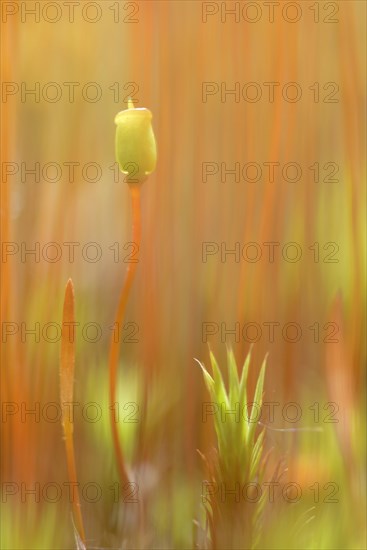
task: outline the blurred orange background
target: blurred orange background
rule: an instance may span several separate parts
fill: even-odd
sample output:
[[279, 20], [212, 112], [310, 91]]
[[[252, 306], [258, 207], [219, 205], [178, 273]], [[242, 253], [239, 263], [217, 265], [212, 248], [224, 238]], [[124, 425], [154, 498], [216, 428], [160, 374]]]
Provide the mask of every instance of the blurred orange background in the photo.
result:
[[[51, 23], [58, 11], [41, 3], [40, 22], [23, 10], [33, 2], [2, 2], [2, 253], [2, 401], [28, 405], [59, 401], [59, 342], [48, 342], [41, 330], [48, 323], [60, 323], [66, 281], [71, 277], [74, 282], [78, 323], [98, 323], [102, 337], [94, 344], [77, 332], [75, 399], [82, 403], [93, 401], [107, 406], [107, 358], [116, 302], [126, 269], [124, 245], [131, 241], [131, 205], [127, 186], [114, 170], [114, 119], [131, 94], [136, 106], [151, 109], [158, 150], [158, 166], [142, 189], [142, 242], [137, 273], [125, 319], [138, 325], [138, 342], [123, 345], [119, 373], [123, 393], [135, 396], [146, 386], [149, 413], [136, 446], [134, 435], [126, 435], [127, 455], [134, 467], [148, 463], [155, 473], [150, 483], [159, 494], [160, 521], [150, 518], [141, 547], [187, 547], [192, 529], [190, 523], [200, 505], [200, 488], [185, 496], [189, 524], [183, 529], [170, 506], [188, 480], [200, 478], [201, 464], [195, 449], [207, 450], [213, 445], [213, 431], [201, 422], [201, 407], [207, 396], [194, 356], [207, 362], [208, 344], [223, 363], [227, 343], [232, 345], [240, 364], [254, 339], [251, 386], [264, 354], [270, 352], [264, 395], [271, 401], [303, 403], [305, 410], [315, 402], [337, 402], [341, 421], [335, 429], [350, 484], [361, 487], [361, 453], [353, 442], [357, 432], [363, 440], [365, 333], [365, 22], [365, 2], [296, 2], [302, 17], [292, 24], [292, 7], [284, 14], [282, 1], [271, 23], [266, 3], [259, 2], [261, 17], [254, 23], [255, 7], [236, 15], [223, 14], [220, 2], [172, 1], [139, 2], [95, 2], [82, 12], [82, 2], [77, 2], [73, 24], [63, 1], [61, 20]], [[2, 480], [28, 484], [67, 480], [61, 424], [21, 417], [18, 411], [2, 420]], [[19, 494], [3, 504], [23, 534], [14, 539], [5, 513], [3, 548], [73, 547], [73, 537], [67, 498], [58, 505], [21, 503]], [[80, 421], [75, 428], [77, 462], [81, 481], [102, 479], [115, 467], [106, 412], [101, 426]], [[115, 544], [102, 505], [86, 507], [85, 522], [92, 544]], [[323, 457], [317, 443], [315, 464], [302, 466], [302, 453], [296, 439], [274, 435], [276, 450], [301, 477]], [[260, 181], [246, 181], [224, 172], [253, 162], [262, 169]], [[256, 263], [224, 252], [255, 242], [262, 255]], [[286, 181], [281, 170], [288, 163], [297, 163], [303, 171], [297, 182]], [[296, 343], [281, 333], [286, 323], [297, 323], [303, 332]], [[284, 258], [281, 251], [292, 241], [303, 254], [295, 263]], [[296, 103], [283, 98], [288, 83], [296, 83], [303, 95]], [[47, 261], [47, 243], [57, 243], [63, 253], [58, 261]], [[96, 243], [102, 255], [93, 263], [94, 247], [83, 253], [86, 243]], [[40, 323], [40, 339], [22, 332]], [[249, 324], [246, 338], [241, 330], [250, 322], [262, 327], [258, 338]], [[273, 183], [268, 178], [268, 163], [278, 162]], [[202, 180], [206, 162], [219, 171]], [[39, 262], [23, 250], [40, 246]], [[77, 243], [73, 263], [64, 243]], [[40, 162], [40, 180], [24, 170], [32, 168]], [[276, 242], [274, 263], [269, 260], [268, 242]], [[278, 323], [273, 343], [268, 334], [268, 323]], [[213, 243], [216, 251], [203, 260], [206, 243]], [[47, 162], [60, 166], [58, 182], [52, 167], [45, 173]], [[97, 163], [98, 181], [94, 181], [94, 169], [82, 170], [89, 163]], [[67, 83], [75, 83], [75, 100], [71, 102]], [[114, 262], [114, 244], [119, 242], [120, 262]], [[269, 101], [269, 82], [275, 82], [274, 101]], [[205, 323], [216, 333], [204, 338]], [[73, 182], [66, 163], [75, 163]], [[237, 327], [239, 337], [221, 332]], [[61, 100], [50, 101], [56, 90], [61, 90]], [[190, 535], [176, 535], [175, 524]], [[260, 89], [258, 102], [247, 99]], [[101, 92], [100, 100], [91, 101], [96, 90]], [[334, 16], [326, 4], [339, 7]], [[210, 82], [215, 93], [204, 95]], [[236, 88], [242, 91], [238, 97], [228, 92]], [[36, 87], [36, 95], [21, 93]], [[337, 342], [329, 342], [335, 328]], [[314, 176], [318, 162], [319, 182]]]

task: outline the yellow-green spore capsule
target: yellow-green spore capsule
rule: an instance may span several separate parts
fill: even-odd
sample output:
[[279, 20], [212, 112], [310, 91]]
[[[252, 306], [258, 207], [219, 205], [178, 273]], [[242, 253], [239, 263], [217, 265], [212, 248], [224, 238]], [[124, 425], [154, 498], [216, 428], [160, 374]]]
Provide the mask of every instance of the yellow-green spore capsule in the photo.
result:
[[141, 184], [155, 168], [157, 155], [155, 138], [151, 124], [152, 114], [147, 108], [134, 108], [132, 101], [129, 100], [127, 109], [118, 113], [115, 118], [116, 130], [115, 149], [116, 159], [122, 172], [126, 175], [126, 181], [130, 184]]

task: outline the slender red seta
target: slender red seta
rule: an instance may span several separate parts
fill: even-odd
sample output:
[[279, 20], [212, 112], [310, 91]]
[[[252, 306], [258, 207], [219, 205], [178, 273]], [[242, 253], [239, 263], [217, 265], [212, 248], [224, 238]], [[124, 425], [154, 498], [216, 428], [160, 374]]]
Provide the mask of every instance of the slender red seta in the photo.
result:
[[[119, 440], [118, 429], [118, 425], [115, 415], [115, 409], [117, 386], [117, 381], [118, 363], [120, 351], [120, 337], [115, 338], [115, 331], [113, 331], [110, 345], [109, 366], [109, 396], [110, 414], [113, 442], [117, 463], [119, 475], [122, 483], [124, 484], [129, 482], [123, 451]], [[119, 334], [123, 320], [129, 295], [134, 279], [137, 266], [137, 262], [133, 262], [128, 264], [124, 283], [121, 292], [115, 318], [115, 326]], [[140, 250], [141, 233], [140, 187], [132, 185], [130, 187], [132, 202], [132, 213], [133, 217], [132, 230], [132, 240]]]

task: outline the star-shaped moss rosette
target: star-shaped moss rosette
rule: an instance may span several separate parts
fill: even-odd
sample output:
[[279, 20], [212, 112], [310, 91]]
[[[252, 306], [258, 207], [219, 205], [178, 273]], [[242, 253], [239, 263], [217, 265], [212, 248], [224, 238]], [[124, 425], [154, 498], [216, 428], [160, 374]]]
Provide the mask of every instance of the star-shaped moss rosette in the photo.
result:
[[211, 375], [200, 361], [196, 360], [202, 369], [205, 384], [210, 396], [210, 408], [216, 413], [212, 415], [217, 441], [217, 447], [209, 458], [199, 452], [205, 463], [208, 478], [203, 487], [203, 502], [206, 513], [212, 546], [218, 548], [252, 548], [256, 546], [259, 536], [259, 525], [265, 503], [266, 493], [254, 501], [241, 500], [237, 503], [233, 497], [223, 498], [222, 489], [232, 490], [236, 487], [256, 486], [261, 482], [264, 471], [264, 458], [263, 447], [265, 428], [257, 435], [258, 417], [263, 401], [263, 390], [267, 359], [266, 355], [261, 367], [252, 401], [249, 400], [247, 382], [252, 350], [247, 355], [240, 376], [232, 348], [227, 348], [227, 366], [228, 390], [225, 384], [221, 370], [213, 353], [210, 351]]

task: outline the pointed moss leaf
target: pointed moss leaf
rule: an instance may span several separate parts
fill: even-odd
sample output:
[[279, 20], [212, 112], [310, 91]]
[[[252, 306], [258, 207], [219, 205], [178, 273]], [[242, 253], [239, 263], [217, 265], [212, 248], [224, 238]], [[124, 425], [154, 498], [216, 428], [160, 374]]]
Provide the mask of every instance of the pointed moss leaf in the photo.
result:
[[267, 355], [266, 355], [263, 362], [257, 382], [249, 421], [248, 438], [247, 440], [250, 446], [252, 446], [254, 434], [255, 432], [257, 423], [259, 419], [259, 412], [261, 411], [264, 380], [267, 359]]
[[247, 402], [247, 396], [246, 392], [247, 388], [247, 382], [249, 367], [251, 359], [252, 350], [252, 346], [251, 346], [244, 363], [241, 375], [240, 382], [240, 402]]
[[254, 479], [257, 473], [260, 461], [262, 454], [262, 446], [264, 438], [265, 430], [265, 428], [259, 435], [253, 448], [251, 460], [250, 475], [250, 480]]
[[227, 351], [227, 361], [229, 377], [229, 401], [232, 406], [239, 402], [239, 381], [236, 360], [232, 348], [228, 346]]
[[244, 442], [247, 438], [248, 427], [247, 416], [248, 412], [247, 411], [247, 383], [249, 367], [251, 359], [252, 344], [245, 360], [242, 371], [239, 384], [239, 401], [242, 413], [241, 416], [241, 438]]
[[194, 360], [198, 363], [202, 370], [204, 376], [204, 380], [207, 388], [214, 402], [215, 400], [215, 384], [213, 379], [204, 366], [198, 359], [194, 358]]
[[224, 403], [228, 406], [229, 402], [223, 379], [220, 368], [212, 351], [210, 351], [210, 358], [213, 374], [215, 385], [215, 391], [218, 403]]
[[214, 426], [218, 442], [219, 450], [222, 451], [225, 446], [225, 437], [223, 424], [221, 420], [220, 409], [220, 402], [217, 401], [217, 397], [215, 387], [215, 382], [202, 363], [198, 359], [194, 358], [201, 368], [204, 376], [204, 381], [207, 388], [209, 392], [213, 404], [217, 407], [213, 414], [214, 418]]

